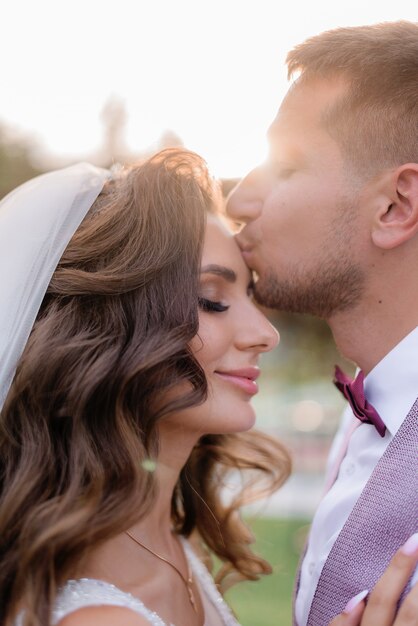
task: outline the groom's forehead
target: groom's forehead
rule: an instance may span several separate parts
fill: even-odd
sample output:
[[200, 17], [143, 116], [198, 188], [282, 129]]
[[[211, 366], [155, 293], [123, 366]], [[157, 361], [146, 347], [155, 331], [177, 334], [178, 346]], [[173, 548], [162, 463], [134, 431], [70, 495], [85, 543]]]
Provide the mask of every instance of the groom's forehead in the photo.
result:
[[305, 103], [286, 98], [281, 105], [268, 130], [267, 136], [270, 144], [274, 144], [288, 136], [297, 132], [309, 122], [317, 122], [317, 118], [312, 111], [305, 107]]
[[296, 81], [289, 89], [280, 105], [277, 113], [269, 129], [268, 133], [269, 139], [280, 133], [304, 123], [317, 125], [321, 123], [324, 115], [347, 91], [349, 83], [340, 77], [332, 79], [317, 78], [302, 82]]

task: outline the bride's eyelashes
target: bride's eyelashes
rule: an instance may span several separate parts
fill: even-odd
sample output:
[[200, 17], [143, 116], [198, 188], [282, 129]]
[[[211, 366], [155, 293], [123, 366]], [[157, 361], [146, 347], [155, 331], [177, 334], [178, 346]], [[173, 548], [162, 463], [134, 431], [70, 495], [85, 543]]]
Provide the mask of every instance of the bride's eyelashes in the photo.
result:
[[219, 312], [217, 313], [223, 312], [229, 309], [229, 305], [224, 305], [219, 301], [215, 301], [205, 298], [199, 297], [198, 301], [200, 309], [205, 312]]

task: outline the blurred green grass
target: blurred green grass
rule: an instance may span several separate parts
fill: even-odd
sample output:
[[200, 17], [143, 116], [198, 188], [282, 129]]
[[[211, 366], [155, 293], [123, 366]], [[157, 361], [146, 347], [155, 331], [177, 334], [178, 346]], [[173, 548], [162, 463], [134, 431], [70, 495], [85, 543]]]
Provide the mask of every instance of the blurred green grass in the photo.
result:
[[233, 609], [239, 621], [242, 626], [291, 626], [293, 585], [300, 554], [303, 548], [309, 525], [307, 520], [262, 518], [248, 521], [256, 538], [255, 551], [269, 561], [273, 568], [273, 574], [262, 578], [258, 581], [238, 583], [226, 593], [226, 599]]

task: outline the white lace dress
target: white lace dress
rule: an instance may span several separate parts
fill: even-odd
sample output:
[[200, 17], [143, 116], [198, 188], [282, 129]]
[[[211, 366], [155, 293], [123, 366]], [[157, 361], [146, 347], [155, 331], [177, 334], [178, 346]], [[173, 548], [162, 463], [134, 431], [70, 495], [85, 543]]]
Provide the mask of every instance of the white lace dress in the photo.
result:
[[[52, 624], [56, 625], [59, 621], [69, 614], [84, 607], [110, 605], [128, 608], [147, 619], [152, 626], [185, 626], [181, 624], [166, 624], [157, 614], [146, 607], [139, 599], [107, 582], [88, 578], [68, 581], [58, 594], [53, 612]], [[215, 586], [213, 579], [207, 569], [193, 551], [188, 542], [182, 539], [185, 553], [198, 584], [205, 613], [205, 621], [204, 626], [239, 626], [230, 609]], [[20, 619], [15, 626], [20, 626]]]

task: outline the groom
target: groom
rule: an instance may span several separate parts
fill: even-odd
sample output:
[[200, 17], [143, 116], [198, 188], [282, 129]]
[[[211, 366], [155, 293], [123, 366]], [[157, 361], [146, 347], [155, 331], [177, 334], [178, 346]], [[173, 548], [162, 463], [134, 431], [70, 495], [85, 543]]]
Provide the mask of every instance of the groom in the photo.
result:
[[227, 208], [230, 218], [245, 224], [237, 238], [247, 263], [258, 275], [256, 298], [261, 304], [280, 310], [312, 314], [327, 320], [341, 354], [357, 364], [359, 375], [354, 384], [339, 371], [336, 375], [339, 388], [351, 402], [333, 447], [334, 469], [328, 477], [329, 488], [317, 510], [296, 585], [295, 622], [298, 626], [324, 626], [341, 611], [352, 596], [373, 586], [397, 548], [418, 528], [418, 61], [418, 24], [400, 22], [333, 30], [312, 38], [292, 50], [287, 57], [289, 75], [299, 74], [287, 94], [269, 131], [270, 155], [267, 163], [248, 174], [231, 194]]

